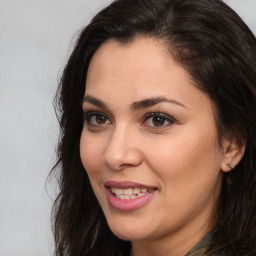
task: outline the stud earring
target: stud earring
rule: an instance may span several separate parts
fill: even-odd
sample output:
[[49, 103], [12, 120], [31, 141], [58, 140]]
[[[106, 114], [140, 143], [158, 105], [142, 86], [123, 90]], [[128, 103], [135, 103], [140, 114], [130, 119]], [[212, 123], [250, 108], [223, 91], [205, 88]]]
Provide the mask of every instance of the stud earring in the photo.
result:
[[231, 162], [229, 162], [225, 165], [230, 169], [232, 169], [233, 168]]

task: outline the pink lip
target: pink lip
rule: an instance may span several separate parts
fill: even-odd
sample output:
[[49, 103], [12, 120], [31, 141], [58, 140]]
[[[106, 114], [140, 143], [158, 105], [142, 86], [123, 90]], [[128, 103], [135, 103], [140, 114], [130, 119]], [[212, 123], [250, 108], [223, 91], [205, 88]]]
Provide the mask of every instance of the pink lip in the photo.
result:
[[138, 183], [127, 181], [123, 182], [111, 181], [107, 181], [105, 184], [106, 188], [107, 196], [108, 201], [111, 207], [117, 210], [124, 211], [130, 211], [138, 209], [142, 207], [151, 201], [151, 200], [157, 192], [157, 190], [155, 190], [150, 193], [145, 195], [146, 196], [137, 197], [133, 199], [120, 199], [115, 197], [109, 187], [122, 188], [122, 189], [127, 188], [137, 188], [135, 187], [142, 188], [146, 188], [150, 189], [155, 187], [140, 184]]

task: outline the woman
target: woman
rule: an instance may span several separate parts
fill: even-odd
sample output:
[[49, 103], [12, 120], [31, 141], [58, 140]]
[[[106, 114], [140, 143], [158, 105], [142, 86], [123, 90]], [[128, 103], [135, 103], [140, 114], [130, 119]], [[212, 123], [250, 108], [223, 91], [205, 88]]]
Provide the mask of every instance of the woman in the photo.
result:
[[56, 99], [60, 114], [61, 136], [58, 151], [58, 163], [60, 174], [60, 193], [56, 201], [54, 210], [56, 249], [56, 255], [128, 255], [132, 256], [151, 255], [191, 255], [256, 255], [256, 83], [256, 39], [238, 15], [220, 0], [117, 0], [100, 12], [82, 32], [64, 71]]

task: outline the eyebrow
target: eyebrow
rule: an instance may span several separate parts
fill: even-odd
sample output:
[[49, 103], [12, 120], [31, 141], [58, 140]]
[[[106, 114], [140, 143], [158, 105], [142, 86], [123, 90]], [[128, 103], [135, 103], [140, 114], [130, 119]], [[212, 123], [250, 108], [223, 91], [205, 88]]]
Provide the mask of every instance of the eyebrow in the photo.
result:
[[84, 97], [82, 103], [87, 102], [97, 106], [101, 108], [107, 108], [107, 105], [105, 103], [98, 99], [89, 95], [88, 95]]
[[146, 108], [151, 107], [160, 103], [165, 102], [173, 104], [180, 106], [185, 107], [183, 104], [173, 99], [168, 99], [164, 97], [153, 97], [155, 98], [151, 98], [139, 101], [132, 103], [131, 108], [134, 110], [138, 110], [142, 108]]
[[[154, 98], [150, 98], [135, 102], [131, 104], [131, 109], [134, 110], [139, 110], [143, 108], [148, 108], [163, 102], [165, 102], [173, 104], [180, 106], [185, 107], [183, 104], [173, 99], [168, 99], [164, 97], [152, 97]], [[102, 101], [92, 96], [88, 95], [86, 95], [83, 99], [83, 103], [86, 102], [90, 103], [101, 108], [107, 108], [107, 105]]]

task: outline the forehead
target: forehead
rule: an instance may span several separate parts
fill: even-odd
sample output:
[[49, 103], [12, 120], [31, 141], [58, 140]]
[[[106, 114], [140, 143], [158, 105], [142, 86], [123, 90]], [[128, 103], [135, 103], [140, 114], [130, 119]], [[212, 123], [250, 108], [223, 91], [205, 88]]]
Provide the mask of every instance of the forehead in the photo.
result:
[[185, 105], [192, 106], [204, 100], [207, 104], [211, 104], [207, 95], [194, 86], [193, 82], [187, 71], [172, 58], [170, 54], [161, 43], [151, 38], [140, 37], [129, 43], [121, 43], [115, 40], [109, 40], [100, 47], [93, 56], [88, 69], [85, 94], [96, 96], [102, 100], [111, 102], [117, 100], [123, 104], [130, 104], [135, 101], [139, 101], [143, 99], [157, 96], [162, 97], [168, 97], [173, 98]]
[[[188, 73], [179, 65], [174, 62], [170, 55], [160, 43], [150, 38], [140, 37], [129, 43], [122, 43], [115, 40], [110, 40], [101, 45], [93, 56], [89, 66], [87, 74], [86, 89], [92, 85], [96, 88], [98, 84], [106, 86], [111, 86], [107, 83], [116, 84], [121, 88], [124, 85], [128, 83], [131, 85], [138, 85], [149, 88], [151, 84], [158, 83], [165, 79], [168, 73], [174, 73], [178, 76], [188, 80], [190, 79]], [[176, 80], [174, 76], [172, 80]]]
[[96, 75], [98, 70], [105, 75], [113, 75], [114, 72], [116, 76], [112, 76], [112, 79], [118, 78], [118, 75], [122, 75], [128, 72], [133, 72], [137, 78], [139, 74], [144, 75], [148, 71], [152, 71], [152, 69], [160, 69], [169, 62], [170, 58], [165, 49], [161, 44], [154, 40], [149, 38], [144, 37], [140, 37], [129, 43], [124, 43], [114, 40], [110, 40], [101, 45], [98, 50], [94, 54], [90, 63], [88, 71], [88, 75]]

